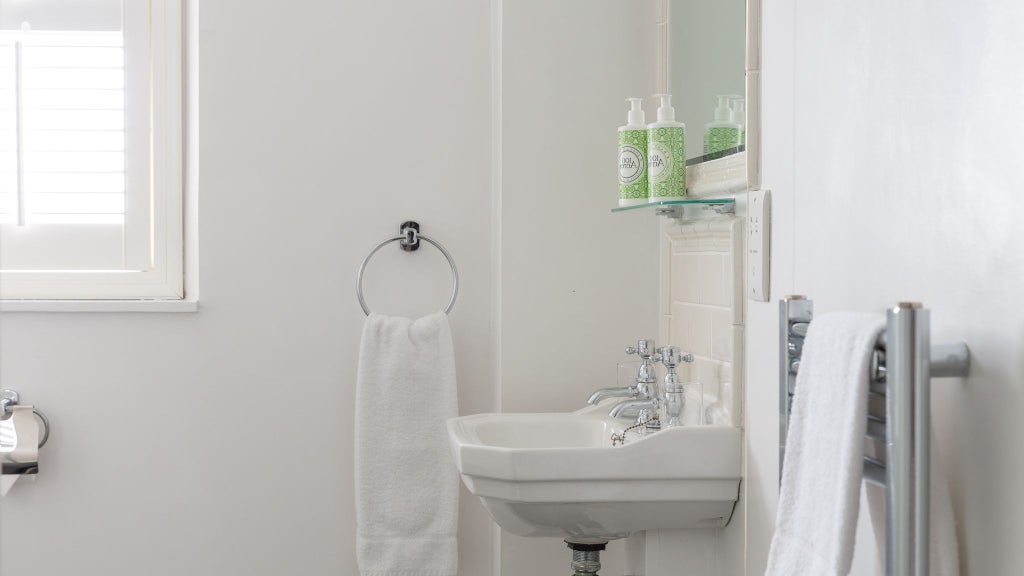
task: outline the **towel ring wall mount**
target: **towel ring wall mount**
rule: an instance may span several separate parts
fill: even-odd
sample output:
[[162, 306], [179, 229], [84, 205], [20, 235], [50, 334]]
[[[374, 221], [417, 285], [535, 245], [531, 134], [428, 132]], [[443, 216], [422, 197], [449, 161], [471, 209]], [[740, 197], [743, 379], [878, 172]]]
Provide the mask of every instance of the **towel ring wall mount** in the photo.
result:
[[446, 259], [451, 268], [453, 280], [453, 287], [449, 301], [444, 310], [446, 314], [450, 313], [454, 306], [457, 298], [459, 286], [459, 276], [455, 262], [451, 254], [439, 243], [429, 237], [419, 233], [420, 225], [414, 221], [405, 221], [400, 226], [400, 234], [385, 240], [376, 245], [363, 260], [357, 275], [356, 287], [357, 297], [361, 307], [365, 314], [369, 316], [371, 312], [365, 300], [362, 285], [364, 273], [367, 265], [371, 258], [383, 247], [393, 242], [399, 242], [399, 246], [403, 251], [412, 252], [419, 249], [421, 240], [430, 244], [439, 250]]

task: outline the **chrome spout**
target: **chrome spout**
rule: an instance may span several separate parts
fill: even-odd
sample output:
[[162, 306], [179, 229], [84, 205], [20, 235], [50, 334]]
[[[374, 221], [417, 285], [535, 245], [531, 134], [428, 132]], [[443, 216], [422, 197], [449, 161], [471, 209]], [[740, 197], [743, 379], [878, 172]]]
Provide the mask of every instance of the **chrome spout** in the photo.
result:
[[659, 404], [657, 399], [648, 399], [644, 400], [631, 400], [618, 403], [613, 407], [609, 413], [609, 416], [616, 418], [622, 417], [625, 412], [635, 410], [653, 410], [658, 408]]
[[596, 405], [608, 398], [618, 397], [631, 398], [635, 398], [638, 394], [637, 388], [633, 387], [613, 387], [600, 389], [594, 392], [587, 401], [589, 405]]

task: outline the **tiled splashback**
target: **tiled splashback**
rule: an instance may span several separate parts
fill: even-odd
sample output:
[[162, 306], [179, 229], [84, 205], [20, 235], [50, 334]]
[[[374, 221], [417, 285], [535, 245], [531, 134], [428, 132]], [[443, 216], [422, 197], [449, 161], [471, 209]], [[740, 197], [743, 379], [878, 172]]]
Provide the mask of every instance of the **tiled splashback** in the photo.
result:
[[730, 421], [737, 425], [741, 422], [743, 330], [742, 239], [742, 220], [732, 217], [720, 217], [689, 222], [671, 220], [664, 228], [663, 273], [661, 341], [675, 345], [695, 355], [694, 363], [679, 368], [684, 380], [703, 382], [706, 404], [718, 400]]

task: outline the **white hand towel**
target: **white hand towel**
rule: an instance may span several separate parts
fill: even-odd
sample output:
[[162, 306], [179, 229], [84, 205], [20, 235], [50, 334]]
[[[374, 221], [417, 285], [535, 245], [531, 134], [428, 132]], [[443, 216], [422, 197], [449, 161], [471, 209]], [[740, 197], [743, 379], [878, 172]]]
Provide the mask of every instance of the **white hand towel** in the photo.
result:
[[361, 576], [456, 576], [457, 568], [458, 476], [448, 448], [445, 420], [457, 416], [457, 402], [454, 353], [447, 316], [441, 312], [416, 320], [371, 314], [366, 320], [362, 337], [357, 380], [355, 444], [357, 535], [357, 558]]
[[[847, 576], [852, 562], [863, 472], [863, 454], [871, 353], [878, 336], [885, 326], [884, 318], [877, 315], [839, 313], [819, 316], [812, 322], [805, 340], [791, 413], [775, 534], [772, 542], [766, 576]], [[959, 572], [955, 525], [949, 492], [933, 441], [931, 475], [930, 544], [931, 574], [935, 576], [957, 576]]]
[[870, 359], [876, 341], [886, 322], [880, 315], [837, 313], [816, 317], [811, 324], [804, 344], [790, 419], [775, 534], [771, 546], [766, 576], [847, 576], [852, 560], [863, 470], [864, 438], [866, 427]]

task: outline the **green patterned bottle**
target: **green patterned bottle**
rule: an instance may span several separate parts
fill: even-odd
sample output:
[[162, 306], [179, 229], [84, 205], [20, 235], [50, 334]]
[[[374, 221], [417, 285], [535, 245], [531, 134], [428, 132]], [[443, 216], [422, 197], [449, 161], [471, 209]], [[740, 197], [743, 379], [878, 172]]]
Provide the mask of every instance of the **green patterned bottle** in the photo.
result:
[[714, 113], [714, 121], [705, 125], [704, 146], [703, 155], [712, 155], [741, 145], [742, 131], [742, 126], [732, 120], [733, 112], [729, 105], [728, 101], [731, 97], [727, 95], [718, 95], [718, 105]]
[[626, 98], [631, 105], [631, 109], [628, 114], [627, 125], [618, 128], [619, 184], [619, 206], [629, 206], [648, 203], [647, 153], [647, 132], [641, 98]]
[[671, 95], [660, 94], [654, 96], [662, 101], [657, 112], [657, 122], [650, 124], [648, 128], [648, 159], [649, 203], [682, 198], [686, 195], [685, 137], [685, 124], [675, 121], [674, 109], [671, 105]]

